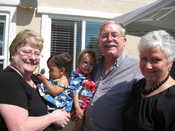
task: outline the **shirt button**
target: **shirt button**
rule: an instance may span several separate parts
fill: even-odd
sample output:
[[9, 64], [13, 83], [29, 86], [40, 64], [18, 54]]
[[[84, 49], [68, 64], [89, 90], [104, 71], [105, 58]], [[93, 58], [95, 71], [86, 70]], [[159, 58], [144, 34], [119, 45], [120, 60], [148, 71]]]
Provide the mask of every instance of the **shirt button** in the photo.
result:
[[90, 103], [90, 106], [93, 106], [94, 104], [94, 102], [92, 100]]

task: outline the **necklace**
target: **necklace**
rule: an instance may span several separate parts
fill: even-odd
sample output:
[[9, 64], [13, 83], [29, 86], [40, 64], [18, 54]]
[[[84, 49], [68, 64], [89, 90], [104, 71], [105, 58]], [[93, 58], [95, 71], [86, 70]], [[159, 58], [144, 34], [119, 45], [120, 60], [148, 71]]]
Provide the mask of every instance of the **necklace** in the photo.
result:
[[169, 73], [166, 78], [162, 81], [151, 88], [147, 89], [144, 89], [143, 87], [142, 93], [143, 95], [147, 95], [154, 91], [160, 87], [162, 86], [160, 85], [162, 85], [166, 82], [169, 77]]

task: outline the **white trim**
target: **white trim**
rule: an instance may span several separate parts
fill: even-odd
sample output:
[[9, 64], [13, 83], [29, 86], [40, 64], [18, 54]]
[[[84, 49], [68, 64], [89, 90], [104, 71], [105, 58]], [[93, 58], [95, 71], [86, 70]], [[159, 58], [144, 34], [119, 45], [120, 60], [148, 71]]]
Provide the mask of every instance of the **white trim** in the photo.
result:
[[1, 0], [0, 3], [0, 5], [5, 5], [12, 6], [16, 6], [20, 4], [20, 0]]
[[[43, 56], [43, 58], [41, 58], [40, 67], [40, 69], [44, 68], [46, 71], [46, 76], [48, 76], [48, 70], [46, 62], [49, 57], [50, 57], [51, 47], [51, 20], [54, 19], [65, 20], [69, 20], [73, 22], [82, 22], [81, 25], [82, 23], [81, 37], [82, 35], [81, 44], [81, 50], [85, 48], [85, 43], [86, 27], [86, 21], [92, 21], [96, 22], [98, 21], [100, 22], [105, 21], [104, 19], [94, 18], [79, 17], [73, 16], [60, 16], [53, 14], [41, 14], [41, 34], [44, 39], [44, 47], [42, 52]], [[74, 54], [73, 58], [76, 58], [76, 54], [77, 48], [76, 51], [74, 47], [74, 49]], [[73, 62], [73, 68], [77, 67], [76, 66], [76, 62], [74, 60]], [[74, 25], [74, 27], [76, 30], [77, 28], [76, 26], [76, 29]], [[72, 59], [75, 60], [77, 59]], [[75, 44], [74, 46], [76, 46]], [[75, 36], [75, 33], [74, 34]]]
[[98, 18], [89, 18], [81, 16], [82, 17], [70, 16], [66, 16], [52, 15], [46, 14], [49, 15], [50, 18], [53, 19], [65, 20], [72, 21], [80, 22], [85, 21], [90, 21], [94, 22], [92, 21], [97, 22], [105, 22], [106, 21], [105, 17], [104, 19]]
[[5, 33], [4, 36], [5, 34], [4, 41], [4, 51], [3, 58], [4, 56], [3, 63], [3, 68], [5, 68], [8, 64], [8, 53], [9, 55], [8, 48], [8, 44], [9, 36], [8, 38], [9, 34], [8, 36], [9, 32], [9, 27], [10, 19], [9, 21], [10, 17], [9, 14], [5, 13], [0, 13], [0, 15], [5, 15], [6, 16], [5, 27], [4, 26], [5, 31], [4, 29]]
[[81, 33], [82, 31], [81, 37], [82, 35], [82, 42], [81, 40], [82, 45], [81, 46], [81, 50], [85, 49], [85, 45], [86, 45], [85, 41], [86, 29], [86, 21], [84, 19], [82, 22], [82, 28]]
[[77, 41], [77, 22], [74, 22], [74, 42], [73, 46], [74, 44], [73, 49], [73, 70], [77, 69], [76, 68], [76, 60], [77, 48], [76, 50], [77, 44], [76, 45]]
[[51, 43], [51, 18], [47, 15], [42, 15], [41, 26], [41, 36], [43, 37], [44, 41], [44, 47], [42, 52], [42, 56], [44, 57], [41, 58], [40, 65], [40, 69], [44, 68], [46, 70], [46, 74], [48, 77], [48, 72], [47, 63], [46, 63], [48, 58], [50, 57]]
[[4, 57], [5, 57], [4, 62], [4, 66], [5, 68], [8, 64], [9, 66], [9, 53], [8, 49], [10, 44], [14, 38], [16, 34], [16, 13], [15, 15], [16, 11], [16, 7], [2, 6], [0, 6], [0, 12], [1, 14], [5, 14], [7, 17], [5, 34], [5, 44]]
[[42, 6], [44, 7], [38, 7], [38, 13], [47, 14], [63, 15], [76, 16], [91, 17], [99, 18], [108, 19], [114, 19], [112, 18], [122, 15], [119, 13], [110, 13], [104, 12], [94, 11], [82, 10], [78, 9], [64, 8], [52, 8], [46, 7]]

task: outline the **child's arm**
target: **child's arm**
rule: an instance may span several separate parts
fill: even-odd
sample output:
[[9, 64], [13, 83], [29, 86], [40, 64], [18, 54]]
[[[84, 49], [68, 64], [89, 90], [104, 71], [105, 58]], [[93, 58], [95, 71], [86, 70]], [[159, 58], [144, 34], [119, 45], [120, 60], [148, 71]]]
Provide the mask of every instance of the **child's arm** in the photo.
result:
[[84, 115], [84, 110], [81, 109], [79, 101], [79, 96], [76, 94], [74, 94], [73, 98], [75, 110], [76, 116], [77, 117], [80, 119], [82, 119]]
[[[37, 75], [37, 76], [39, 80], [43, 83], [45, 88], [47, 88], [48, 92], [53, 96], [55, 96], [64, 91], [64, 88], [56, 85], [54, 85], [48, 81], [48, 80], [44, 75], [40, 74]], [[63, 83], [65, 83], [64, 81]]]

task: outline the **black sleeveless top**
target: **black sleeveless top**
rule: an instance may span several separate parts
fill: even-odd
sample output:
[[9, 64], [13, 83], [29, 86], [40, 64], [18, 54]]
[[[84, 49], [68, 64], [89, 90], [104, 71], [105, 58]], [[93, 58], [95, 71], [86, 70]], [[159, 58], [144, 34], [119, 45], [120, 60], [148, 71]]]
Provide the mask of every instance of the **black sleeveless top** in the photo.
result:
[[[0, 104], [9, 104], [19, 106], [28, 110], [29, 112], [29, 116], [41, 116], [47, 114], [47, 107], [45, 103], [38, 93], [36, 89], [30, 87], [16, 71], [9, 67], [7, 67], [4, 71], [0, 72], [0, 86], [1, 84], [0, 91]], [[3, 118], [1, 116], [0, 127], [0, 131], [8, 131], [8, 130], [4, 121], [3, 122]], [[44, 130], [45, 131], [53, 131], [55, 130], [54, 126], [51, 126]], [[32, 78], [36, 83], [38, 82], [35, 76], [32, 76]], [[17, 115], [16, 117], [18, 117]]]

